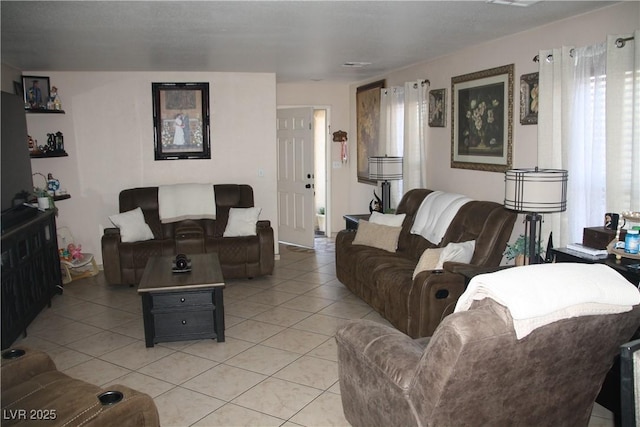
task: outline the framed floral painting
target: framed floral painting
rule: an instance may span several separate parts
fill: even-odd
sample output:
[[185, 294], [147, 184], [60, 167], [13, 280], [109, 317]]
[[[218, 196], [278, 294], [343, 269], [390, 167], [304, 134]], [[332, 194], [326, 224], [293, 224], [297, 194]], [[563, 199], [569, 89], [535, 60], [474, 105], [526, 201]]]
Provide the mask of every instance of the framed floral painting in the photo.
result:
[[210, 141], [209, 83], [152, 83], [155, 160], [202, 159], [211, 159]]
[[508, 65], [469, 74], [452, 77], [452, 122], [451, 167], [486, 171], [503, 172], [512, 167], [513, 108], [514, 64]]

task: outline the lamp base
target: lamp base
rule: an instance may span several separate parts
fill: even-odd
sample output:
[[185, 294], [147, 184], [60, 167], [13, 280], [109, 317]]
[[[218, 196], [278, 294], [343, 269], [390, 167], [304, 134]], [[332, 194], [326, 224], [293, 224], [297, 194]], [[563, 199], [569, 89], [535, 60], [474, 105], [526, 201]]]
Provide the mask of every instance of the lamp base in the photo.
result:
[[386, 181], [383, 181], [381, 185], [382, 193], [382, 213], [388, 213], [390, 210], [390, 182], [385, 180]]
[[528, 259], [526, 260], [526, 264], [539, 264], [540, 262], [539, 249], [541, 244], [540, 241], [542, 217], [539, 213], [531, 213], [526, 215], [525, 220], [526, 225], [525, 228], [525, 244], [526, 252], [525, 254]]

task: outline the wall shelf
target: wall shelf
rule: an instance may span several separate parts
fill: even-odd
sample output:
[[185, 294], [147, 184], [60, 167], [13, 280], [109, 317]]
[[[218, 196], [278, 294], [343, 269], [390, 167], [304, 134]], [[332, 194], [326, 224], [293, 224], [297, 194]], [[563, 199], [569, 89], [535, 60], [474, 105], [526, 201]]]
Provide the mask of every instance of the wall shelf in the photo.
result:
[[61, 157], [65, 157], [69, 155], [66, 151], [62, 150], [63, 151], [58, 151], [43, 153], [30, 153], [30, 157], [33, 158], [48, 158]]
[[37, 109], [25, 109], [25, 112], [29, 114], [65, 114], [65, 110], [57, 110]]

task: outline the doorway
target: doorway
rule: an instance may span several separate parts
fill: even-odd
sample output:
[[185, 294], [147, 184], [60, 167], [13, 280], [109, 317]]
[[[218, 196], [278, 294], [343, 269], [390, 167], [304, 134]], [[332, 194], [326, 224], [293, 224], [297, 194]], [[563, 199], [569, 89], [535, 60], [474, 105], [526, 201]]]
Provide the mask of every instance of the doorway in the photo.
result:
[[284, 243], [313, 248], [315, 244], [315, 238], [330, 235], [330, 216], [327, 156], [329, 127], [329, 109], [321, 107], [294, 107], [277, 109], [278, 190], [278, 214], [279, 240]]

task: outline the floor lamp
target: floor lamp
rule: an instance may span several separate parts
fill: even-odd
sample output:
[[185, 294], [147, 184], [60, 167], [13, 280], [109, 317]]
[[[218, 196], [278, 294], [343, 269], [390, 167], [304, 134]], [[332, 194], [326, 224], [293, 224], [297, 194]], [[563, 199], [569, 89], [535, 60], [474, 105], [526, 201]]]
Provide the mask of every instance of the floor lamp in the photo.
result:
[[369, 173], [369, 178], [376, 181], [382, 181], [382, 212], [385, 213], [390, 210], [390, 181], [403, 179], [403, 157], [377, 156], [368, 157]]
[[505, 171], [505, 193], [504, 204], [505, 208], [526, 214], [525, 221], [525, 240], [526, 254], [529, 260], [528, 264], [535, 264], [539, 262], [538, 249], [540, 245], [542, 214], [566, 211], [568, 171], [559, 169], [536, 169], [514, 169]]

